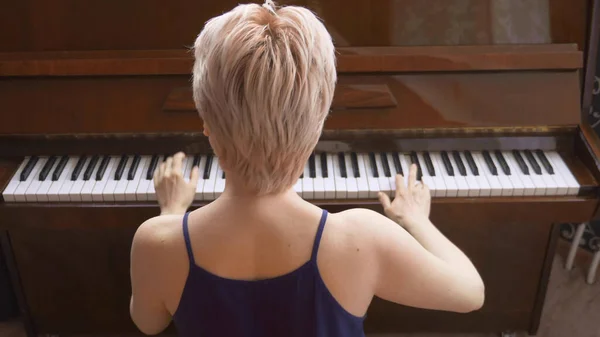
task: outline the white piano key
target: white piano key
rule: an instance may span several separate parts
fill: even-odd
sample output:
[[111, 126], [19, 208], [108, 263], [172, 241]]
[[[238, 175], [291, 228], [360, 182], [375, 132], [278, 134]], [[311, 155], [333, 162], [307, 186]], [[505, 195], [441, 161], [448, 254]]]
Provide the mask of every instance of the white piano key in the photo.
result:
[[[486, 178], [480, 163], [474, 156], [473, 152], [469, 151], [477, 170], [474, 173], [471, 169], [466, 158], [466, 154], [463, 152], [461, 156], [466, 164], [468, 176], [467, 180], [468, 180], [469, 185], [474, 184], [478, 187], [478, 192], [477, 197], [489, 197], [491, 194], [491, 189], [490, 184]], [[470, 182], [473, 181], [473, 183]]]
[[[453, 152], [449, 151], [447, 154], [454, 171], [454, 178], [458, 190], [457, 195], [459, 197], [468, 197], [469, 195], [470, 188], [464, 175], [463, 177], [458, 167], [458, 164], [454, 157]], [[451, 177], [453, 176], [448, 176]]]
[[332, 154], [331, 157], [333, 163], [334, 169], [334, 177], [336, 189], [336, 199], [346, 199], [347, 197], [346, 178], [342, 177], [341, 170], [339, 163], [339, 158], [337, 154]]
[[559, 172], [566, 183], [568, 187], [567, 191], [567, 195], [577, 195], [580, 189], [580, 185], [558, 152], [554, 151], [545, 152], [546, 156], [553, 166], [555, 171]]
[[[153, 156], [146, 156], [145, 166], [141, 172], [141, 176], [137, 187], [135, 191], [135, 201], [148, 201], [148, 191], [149, 185], [154, 185], [153, 178], [154, 172], [153, 170], [150, 179], [147, 179], [148, 170], [152, 161]], [[158, 161], [155, 169], [158, 167]]]
[[[498, 176], [493, 174], [486, 162], [483, 156], [482, 152], [475, 151], [471, 152], [474, 160], [479, 168], [479, 173], [481, 177], [487, 181], [490, 191], [489, 195], [493, 197], [494, 196], [502, 196], [502, 185]], [[483, 185], [482, 181], [479, 185]]]
[[207, 160], [207, 156], [205, 155], [200, 155], [200, 159], [198, 164], [199, 172], [199, 178], [196, 186], [196, 190], [194, 200], [203, 200], [203, 190], [205, 181], [203, 177], [204, 175], [204, 169], [206, 165]]
[[512, 182], [511, 183], [512, 176], [505, 174], [494, 152], [495, 151], [489, 151], [490, 156], [497, 170], [497, 176], [499, 181], [502, 188], [501, 196], [513, 196], [513, 192], [514, 188]]
[[328, 199], [335, 199], [336, 195], [335, 174], [335, 170], [334, 168], [332, 156], [328, 154], [326, 154], [326, 160], [328, 176], [324, 179], [325, 193], [325, 198]]
[[30, 156], [26, 156], [23, 160], [15, 173], [5, 188], [2, 194], [3, 198], [5, 202], [15, 202], [14, 194], [20, 182], [20, 177], [21, 173], [31, 158]]
[[432, 192], [432, 196], [439, 197], [446, 197], [447, 191], [447, 187], [445, 183], [444, 178], [442, 174], [442, 167], [440, 167], [438, 162], [434, 158], [432, 153], [429, 153], [435, 173], [435, 176], [432, 176], [433, 183], [435, 186], [435, 196]]
[[[567, 183], [562, 176], [553, 165], [553, 161], [549, 159], [546, 151], [543, 151], [550, 165], [552, 166], [553, 172], [552, 174], [546, 170], [544, 166], [542, 166], [542, 169], [545, 175], [546, 175], [553, 181], [555, 186], [556, 186], [556, 190], [553, 195], [563, 196], [567, 195], [569, 187]], [[541, 159], [536, 152], [535, 156], [541, 164]]]
[[[448, 197], [457, 197], [458, 195], [459, 188], [456, 181], [455, 177], [456, 175], [456, 171], [454, 176], [450, 176], [447, 171], [442, 159], [440, 152], [434, 152], [430, 153], [431, 160], [436, 163], [439, 168], [440, 177], [441, 176], [446, 187], [446, 191], [445, 196]], [[437, 169], [436, 172], [437, 175]]]
[[418, 152], [417, 155], [419, 162], [421, 166], [422, 176], [422, 182], [426, 185], [427, 185], [430, 191], [431, 196], [433, 197], [437, 197], [439, 195], [437, 195], [439, 191], [432, 176], [430, 174], [428, 169], [422, 152]]
[[[146, 181], [146, 172], [148, 168], [151, 158], [151, 156], [141, 156], [135, 174], [134, 178], [132, 180], [128, 180], [127, 186], [124, 193], [126, 201], [137, 201], [137, 192], [138, 188], [142, 181]], [[125, 177], [126, 179], [129, 177]]]
[[13, 195], [15, 202], [27, 202], [26, 194], [27, 196], [27, 191], [32, 182], [36, 179], [37, 172], [41, 169], [40, 162], [43, 158], [39, 157], [36, 163], [33, 167], [30, 173], [25, 181], [21, 181], [16, 188]]
[[[109, 175], [103, 190], [102, 193], [102, 197], [104, 202], [111, 201], [115, 201], [115, 197], [114, 193], [116, 188], [117, 188], [118, 182], [115, 178], [115, 174], [119, 166], [121, 160], [121, 156], [117, 156], [113, 159], [114, 163], [113, 168]], [[109, 172], [105, 172], [105, 174], [107, 173]]]
[[[524, 195], [535, 195], [539, 196], [547, 194], [546, 188], [547, 188], [546, 184], [541, 177], [541, 175], [537, 175], [530, 164], [523, 151], [519, 151], [524, 163], [528, 169], [529, 174], [527, 175], [523, 174], [513, 154], [511, 152], [510, 156], [512, 163], [516, 170], [520, 175], [523, 181], [527, 184], [525, 188], [533, 189], [533, 194], [527, 190]], [[529, 179], [529, 181], [526, 180]]]
[[[92, 192], [96, 182], [95, 177], [96, 174], [99, 168], [104, 157], [103, 156], [99, 156], [94, 168], [93, 167], [92, 173], [90, 177], [87, 181], [85, 181], [81, 190], [81, 201], [86, 202], [91, 202], [92, 200]], [[85, 172], [85, 169], [82, 173], [82, 179]], [[86, 168], [87, 170], [87, 165]]]
[[316, 175], [314, 179], [313, 178], [314, 190], [314, 195], [315, 199], [325, 199], [325, 184], [323, 176], [323, 172], [321, 163], [321, 159], [320, 154], [315, 154], [315, 163]]
[[218, 158], [213, 155], [212, 158], [212, 163], [210, 167], [209, 175], [208, 179], [205, 180], [203, 188], [203, 200], [214, 200], [215, 198], [216, 177], [217, 173], [217, 166]]
[[314, 178], [311, 178], [310, 175], [309, 163], [307, 160], [304, 167], [304, 171], [303, 175], [301, 179], [302, 183], [302, 191], [301, 195], [303, 199], [310, 200], [314, 199]]
[[190, 181], [191, 170], [193, 165], [194, 157], [195, 156], [188, 156], [190, 157], [185, 157], [182, 165], [183, 171], [182, 173], [185, 181], [188, 182]]
[[468, 196], [471, 197], [479, 197], [481, 194], [481, 187], [478, 181], [472, 171], [467, 160], [464, 152], [459, 151], [459, 156], [465, 168], [466, 172], [466, 176], [464, 178], [466, 182], [469, 187]]
[[81, 196], [81, 191], [85, 182], [83, 179], [84, 179], [84, 173], [87, 166], [91, 160], [91, 157], [86, 157], [81, 168], [81, 170], [76, 180], [71, 186], [71, 187], [68, 194], [70, 202], [80, 202], [82, 201]]
[[121, 176], [119, 180], [114, 179], [116, 183], [115, 188], [113, 192], [113, 197], [115, 201], [125, 201], [125, 193], [127, 186], [129, 182], [127, 179], [129, 171], [133, 162], [133, 156], [127, 156], [127, 161], [125, 167]]
[[521, 171], [512, 154], [510, 151], [501, 151], [504, 158], [507, 164], [510, 169], [511, 176], [511, 182], [513, 186], [513, 196], [524, 196], [526, 188], [530, 187], [525, 175], [521, 175]]
[[546, 191], [545, 195], [550, 195], [554, 196], [557, 195], [558, 189], [558, 184], [553, 178], [546, 170], [542, 163], [542, 162], [536, 154], [535, 151], [532, 151], [533, 155], [540, 167], [542, 174], [538, 176], [542, 178], [541, 179], [545, 187]]
[[354, 167], [353, 167], [350, 153], [344, 153], [346, 167], [347, 177], [346, 181], [347, 195], [347, 199], [354, 199], [358, 198], [358, 189], [357, 182], [354, 171]]
[[42, 183], [39, 179], [39, 173], [47, 161], [49, 157], [40, 157], [36, 165], [36, 167], [32, 170], [31, 174], [33, 178], [31, 182], [25, 191], [25, 201], [30, 202], [37, 202], [36, 193]]
[[35, 197], [38, 202], [48, 202], [48, 195], [47, 195], [52, 184], [53, 183], [52, 178], [52, 174], [60, 161], [62, 156], [57, 156], [55, 161], [47, 175], [45, 180], [41, 183], [38, 189], [35, 193]]
[[[391, 187], [390, 180], [391, 177], [387, 177], [385, 174], [383, 166], [383, 162], [381, 157], [381, 153], [375, 153], [375, 162], [379, 176], [377, 180], [380, 188], [380, 191], [386, 194], [391, 197], [393, 196], [393, 192]], [[390, 168], [390, 173], [391, 171], [391, 166]]]
[[219, 198], [224, 191], [225, 187], [225, 178], [223, 178], [223, 171], [218, 161], [218, 159], [216, 163], [217, 165], [217, 169], [215, 187], [215, 198]]
[[371, 159], [369, 154], [365, 152], [364, 157], [364, 162], [366, 166], [367, 178], [368, 183], [370, 187], [370, 191], [369, 198], [378, 198], [378, 195], [379, 191], [382, 191], [382, 186], [379, 185], [379, 179], [376, 177], [374, 175]]
[[404, 180], [404, 185], [408, 187], [408, 181], [409, 181], [411, 161], [407, 159], [405, 155], [403, 153], [399, 153], [399, 159], [402, 169]]
[[369, 169], [368, 162], [368, 155], [366, 154], [358, 153], [357, 156], [360, 173], [360, 178], [357, 178], [358, 197], [362, 199], [373, 198], [374, 194], [376, 198], [379, 191], [379, 186], [377, 182], [371, 182], [368, 178], [370, 167]]
[[97, 181], [96, 182], [92, 191], [92, 200], [96, 202], [100, 202], [104, 201], [103, 192], [106, 185], [111, 178], [114, 174], [120, 158], [119, 156], [109, 156], [109, 160], [101, 180]]
[[[47, 193], [47, 197], [49, 202], [69, 201], [68, 196], [69, 189], [62, 189], [63, 185], [67, 184], [70, 180], [71, 174], [78, 160], [78, 156], [71, 156], [68, 160], [60, 175], [57, 180], [53, 182], [49, 189]], [[61, 199], [61, 190], [63, 194], [63, 199]]]
[[[154, 179], [152, 179], [151, 183], [148, 184], [148, 188], [146, 194], [146, 200], [151, 201], [155, 201], [157, 200], [156, 193], [154, 185]], [[155, 173], [159, 168], [159, 167], [165, 160], [164, 156], [159, 156], [159, 158], [156, 166]]]

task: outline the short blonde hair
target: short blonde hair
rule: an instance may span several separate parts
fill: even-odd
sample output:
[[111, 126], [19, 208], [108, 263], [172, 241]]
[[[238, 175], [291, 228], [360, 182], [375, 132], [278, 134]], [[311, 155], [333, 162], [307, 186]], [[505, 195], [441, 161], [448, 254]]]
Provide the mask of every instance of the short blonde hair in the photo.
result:
[[210, 131], [211, 146], [224, 167], [238, 175], [246, 183], [246, 187], [259, 195], [284, 192], [296, 183], [309, 156], [318, 141], [333, 98], [336, 80], [335, 51], [331, 37], [322, 22], [308, 9], [295, 6], [277, 8], [270, 0], [263, 5], [251, 4], [239, 5], [231, 11], [208, 21], [196, 40], [194, 47], [195, 63], [193, 69], [193, 94], [196, 107]]

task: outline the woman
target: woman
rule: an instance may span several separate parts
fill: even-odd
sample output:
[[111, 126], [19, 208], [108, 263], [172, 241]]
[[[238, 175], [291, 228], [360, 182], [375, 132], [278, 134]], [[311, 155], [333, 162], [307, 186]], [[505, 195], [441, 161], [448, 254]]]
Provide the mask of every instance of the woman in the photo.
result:
[[393, 202], [384, 194], [379, 194], [386, 216], [366, 209], [352, 209], [332, 215], [299, 197], [292, 189], [318, 140], [333, 97], [336, 80], [334, 45], [323, 24], [307, 9], [292, 6], [276, 8], [270, 0], [263, 5], [242, 5], [209, 21], [196, 40], [194, 49], [193, 88], [195, 103], [204, 122], [204, 131], [227, 177], [226, 190], [216, 201], [186, 214], [194, 196], [199, 169], [193, 169], [189, 183], [182, 176], [182, 152], [162, 163], [153, 177], [162, 214], [143, 223], [134, 237], [131, 255], [132, 296], [130, 310], [133, 321], [146, 334], [160, 333], [173, 320], [181, 336], [363, 336], [363, 319], [374, 295], [406, 306], [468, 313], [481, 307], [484, 299], [484, 285], [477, 271], [467, 257], [440, 233], [429, 220], [430, 194], [426, 185], [416, 182], [416, 167], [411, 166], [407, 185], [401, 176], [396, 177], [397, 189]]

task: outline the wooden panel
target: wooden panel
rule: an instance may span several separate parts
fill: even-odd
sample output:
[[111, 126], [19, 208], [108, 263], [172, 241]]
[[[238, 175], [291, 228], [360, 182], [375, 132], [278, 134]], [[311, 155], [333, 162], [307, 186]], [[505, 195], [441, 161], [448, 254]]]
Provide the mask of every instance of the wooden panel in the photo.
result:
[[[582, 67], [582, 54], [574, 44], [542, 44], [544, 45], [492, 46], [466, 46], [390, 47], [337, 48], [337, 61], [336, 66], [339, 73], [352, 72], [409, 71], [415, 72], [428, 71], [508, 70], [577, 69]], [[0, 76], [71, 76], [94, 75], [190, 75], [193, 63], [193, 55], [188, 51], [181, 49], [170, 50], [61, 52], [19, 53], [0, 53]]]
[[[501, 73], [441, 73], [374, 75], [341, 75], [338, 82], [341, 87], [387, 87], [393, 96], [386, 100], [398, 102], [398, 107], [367, 109], [348, 109], [342, 106], [334, 106], [334, 110], [326, 122], [325, 129], [400, 129], [433, 128], [564, 126], [578, 125], [580, 118], [579, 107], [578, 76], [576, 72], [505, 72]], [[180, 132], [201, 131], [202, 122], [196, 113], [182, 114], [165, 113], [163, 107], [173, 89], [189, 86], [189, 76], [181, 76], [26, 78], [13, 78], [0, 81], [0, 100], [3, 104], [4, 118], [0, 126], [0, 134], [33, 134], [151, 132]], [[342, 91], [343, 97], [334, 99], [342, 104], [354, 104], [364, 100], [364, 90]]]
[[[340, 46], [437, 45], [526, 44], [550, 43], [554, 40], [580, 43], [585, 23], [580, 20], [584, 0], [503, 0], [432, 0], [425, 2], [418, 0], [380, 0], [376, 1], [344, 0], [280, 0], [283, 5], [294, 4], [308, 7], [323, 19], [335, 42]], [[5, 2], [0, 13], [0, 51], [98, 50], [127, 49], [172, 49], [191, 45], [207, 20], [233, 8], [239, 1], [232, 0], [208, 1], [173, 0], [168, 2], [157, 0], [130, 0], [125, 2], [117, 0], [94, 1], [64, 0], [24, 0]], [[264, 1], [246, 1], [260, 3]]]

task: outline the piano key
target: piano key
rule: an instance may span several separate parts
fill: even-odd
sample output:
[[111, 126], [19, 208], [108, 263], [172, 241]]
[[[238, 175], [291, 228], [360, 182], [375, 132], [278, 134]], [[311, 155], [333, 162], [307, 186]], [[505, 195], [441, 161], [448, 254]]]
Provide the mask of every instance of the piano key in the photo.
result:
[[[95, 202], [100, 202], [104, 201], [103, 193], [107, 183], [110, 179], [114, 179], [113, 175], [119, 160], [119, 156], [109, 156], [107, 161], [105, 156], [103, 163], [106, 159], [106, 165], [104, 169], [104, 174], [101, 175], [101, 179], [97, 180], [92, 191], [92, 200]], [[100, 177], [100, 169], [103, 168], [101, 164], [97, 173], [96, 178]]]
[[213, 167], [212, 168], [213, 165], [212, 164], [214, 156], [213, 154], [208, 154], [207, 157], [206, 162], [204, 166], [203, 175], [203, 179], [208, 180], [210, 177], [211, 171]]
[[416, 164], [417, 168], [417, 174], [416, 179], [419, 181], [423, 180], [422, 179], [422, 172], [421, 165], [418, 159], [418, 157], [415, 151], [411, 151], [408, 158], [411, 161], [408, 161], [412, 164]]
[[310, 160], [305, 163], [304, 169], [304, 173], [301, 179], [302, 183], [302, 190], [301, 197], [305, 199], [310, 200], [314, 198], [314, 178], [311, 177], [309, 164]]
[[460, 175], [465, 176], [467, 175], [466, 169], [462, 160], [459, 152], [457, 151], [452, 151], [452, 154], [454, 161], [453, 161], [455, 165], [458, 170]]
[[[545, 190], [545, 195], [558, 195], [559, 186], [557, 182], [550, 173], [549, 174], [544, 166], [544, 170], [540, 170], [541, 175], [533, 175], [532, 178], [535, 178], [533, 182], [539, 181], [543, 186]], [[528, 168], [533, 169], [532, 166]]]
[[316, 166], [314, 153], [313, 153], [309, 156], [308, 169], [310, 178], [314, 178], [313, 179], [316, 177]]
[[[54, 202], [69, 201], [68, 194], [70, 187], [73, 183], [71, 179], [71, 175], [79, 159], [76, 155], [68, 158], [67, 162], [64, 167], [64, 168], [58, 176], [56, 180], [54, 180], [47, 193], [47, 198], [49, 202]], [[67, 184], [67, 187], [62, 187]]]
[[207, 167], [209, 168], [207, 177], [205, 180], [203, 188], [203, 200], [213, 200], [216, 198], [215, 194], [215, 190], [217, 178], [217, 170], [218, 170], [217, 166], [218, 158], [211, 154], [207, 159]]
[[93, 155], [84, 173], [83, 180], [88, 181], [92, 175], [92, 173], [96, 165], [98, 160], [99, 160], [99, 156], [95, 155]]
[[499, 167], [502, 169], [497, 170], [497, 176], [499, 181], [502, 188], [501, 196], [513, 196], [513, 186], [511, 182], [511, 176], [506, 173], [509, 169], [504, 160], [504, 168], [498, 161], [498, 157], [503, 158], [503, 156], [498, 156], [496, 152], [494, 152], [494, 155], [489, 155], [495, 167]]
[[513, 187], [512, 196], [523, 196], [526, 188], [532, 189], [531, 183], [521, 174], [517, 164], [512, 155], [510, 151], [500, 151], [495, 153], [496, 155], [501, 154], [511, 174], [510, 176]]
[[479, 171], [478, 166], [474, 160], [470, 151], [464, 151], [464, 156], [469, 167], [472, 175], [474, 176], [478, 176], [479, 175]]
[[[369, 193], [368, 198], [378, 198], [378, 193], [383, 188], [379, 184], [379, 178], [374, 175], [376, 172], [376, 164], [374, 160], [370, 153], [363, 153], [363, 160], [365, 165], [367, 182], [369, 186]], [[371, 163], [375, 163], [375, 167], [373, 164]]]
[[[529, 196], [536, 195], [536, 190], [541, 186], [537, 186], [532, 179], [529, 168], [522, 159], [522, 156], [520, 152], [516, 150], [512, 151], [504, 151], [504, 156], [508, 163], [510, 164], [513, 175], [519, 178], [523, 190], [522, 194], [518, 191], [512, 192], [514, 196], [521, 195]], [[520, 160], [523, 166], [522, 168], [520, 163], [519, 165]], [[516, 183], [513, 179], [513, 185]]]
[[529, 165], [537, 175], [541, 175], [542, 174], [541, 169], [539, 165], [534, 157], [532, 152], [530, 151], [532, 150], [524, 150], [525, 157], [526, 157], [529, 164]]
[[374, 157], [375, 161], [377, 173], [378, 172], [382, 173], [377, 178], [380, 189], [380, 191], [386, 194], [391, 197], [393, 192], [390, 182], [391, 178], [391, 176], [386, 175], [384, 171], [384, 166], [382, 160], [382, 156], [376, 156]]
[[[336, 157], [332, 159], [334, 167], [334, 178], [336, 189], [336, 199], [344, 199], [347, 197], [346, 180], [346, 174], [345, 169], [341, 166], [345, 164], [345, 159], [341, 152], [336, 155]], [[342, 158], [344, 160], [340, 160], [340, 153]]]
[[375, 178], [379, 178], [379, 172], [377, 168], [376, 160], [375, 159], [375, 155], [373, 152], [369, 152], [368, 155], [368, 160], [371, 172], [370, 175]]
[[444, 167], [446, 171], [446, 175], [449, 176], [454, 176], [454, 171], [449, 159], [448, 155], [446, 151], [442, 151], [440, 155], [441, 155], [441, 159]]
[[505, 159], [503, 155], [500, 150], [496, 150], [494, 151], [495, 159], [496, 159], [495, 163], [499, 166], [506, 176], [510, 176], [511, 175], [511, 171], [507, 164]]
[[391, 171], [389, 163], [387, 157], [388, 157], [386, 153], [385, 152], [381, 152], [380, 155], [380, 161], [382, 165], [383, 172], [385, 177], [389, 177], [387, 178], [393, 177]]
[[31, 172], [37, 163], [40, 157], [34, 156], [31, 157], [29, 157], [29, 159], [26, 165], [22, 171], [21, 172], [20, 177], [20, 181], [26, 181], [31, 173]]
[[73, 181], [73, 184], [72, 184], [68, 194], [69, 200], [72, 202], [79, 202], [83, 201], [82, 198], [81, 193], [86, 182], [84, 178], [85, 173], [83, 168], [86, 167], [85, 164], [91, 162], [92, 158], [88, 158], [87, 157], [83, 160], [78, 161], [83, 164], [79, 167], [80, 171], [77, 175], [77, 179]]
[[53, 170], [52, 179], [53, 181], [57, 181], [60, 176], [62, 173], [69, 159], [69, 157], [67, 156], [62, 156], [54, 171]]
[[126, 160], [126, 156], [117, 157], [113, 158], [114, 163], [112, 173], [108, 174], [108, 178], [104, 187], [102, 194], [103, 201], [107, 202], [111, 201], [115, 201], [115, 190], [117, 187], [120, 180], [120, 175], [117, 173], [120, 172], [122, 176], [123, 170], [124, 172]]
[[552, 179], [556, 185], [556, 190], [555, 195], [561, 196], [565, 196], [568, 195], [569, 185], [559, 172], [555, 170], [551, 160], [548, 159], [548, 154], [543, 152], [544, 156], [548, 161], [551, 166], [552, 164], [552, 174], [548, 174], [551, 179], [552, 177]]
[[137, 169], [141, 159], [140, 155], [135, 155], [133, 158], [131, 165], [128, 171], [127, 180], [133, 180], [135, 177], [137, 173]]
[[357, 180], [353, 171], [351, 159], [351, 153], [345, 153], [344, 155], [346, 168], [352, 172], [347, 171], [346, 184], [347, 193], [346, 196], [349, 199], [354, 199], [358, 198], [358, 191]]
[[336, 199], [336, 188], [334, 174], [335, 170], [334, 169], [334, 161], [332, 156], [325, 153], [321, 153], [321, 158], [325, 157], [325, 165], [326, 170], [324, 173], [325, 198], [326, 199]]
[[24, 191], [25, 197], [24, 201], [29, 202], [36, 202], [37, 200], [35, 193], [36, 193], [42, 182], [39, 179], [39, 174], [48, 160], [48, 157], [40, 157], [36, 165], [32, 171], [30, 175], [31, 181], [30, 183]]
[[[126, 186], [124, 194], [125, 198], [125, 201], [137, 201], [137, 192], [140, 185], [143, 181], [147, 181], [145, 174], [151, 160], [151, 156], [139, 156], [139, 160], [133, 173], [133, 177], [131, 174], [128, 174], [127, 186]], [[135, 160], [134, 160], [130, 169], [130, 173], [133, 167]]]
[[514, 150], [513, 149], [512, 154], [516, 161], [521, 171], [524, 175], [528, 175], [530, 174], [528, 166], [525, 163], [522, 157], [520, 152], [518, 150]]
[[352, 170], [355, 178], [359, 178], [360, 174], [360, 172], [358, 164], [358, 156], [356, 152], [351, 152], [350, 154], [352, 166]]
[[153, 178], [154, 173], [158, 165], [159, 157], [158, 155], [153, 155], [149, 165], [147, 169], [146, 176], [146, 180], [152, 180]]
[[7, 185], [2, 193], [3, 198], [5, 202], [15, 202], [14, 194], [17, 188], [21, 181], [21, 176], [23, 172], [28, 165], [31, 161], [31, 157], [25, 157], [21, 163], [19, 167]]
[[[434, 171], [432, 163], [431, 171], [428, 166], [430, 164], [426, 164], [424, 165], [428, 168], [425, 170], [423, 170], [422, 175], [422, 182], [428, 186], [430, 190], [430, 193], [432, 197], [437, 197], [439, 190], [436, 184], [433, 176], [431, 176], [431, 172]], [[424, 153], [418, 152], [420, 153], [416, 153], [417, 157], [417, 159], [421, 162], [426, 163]]]
[[221, 195], [224, 191], [225, 187], [225, 179], [223, 175], [224, 172], [221, 167], [219, 161], [218, 163], [218, 159], [216, 163], [217, 169], [216, 176], [214, 197], [215, 199], [221, 196]]
[[428, 171], [428, 175], [432, 177], [433, 177], [437, 174], [435, 174], [435, 169], [432, 162], [430, 157], [429, 152], [425, 151], [425, 152], [421, 154], [421, 155], [423, 159], [422, 161], [424, 162], [426, 167]]
[[130, 166], [130, 162], [128, 156], [126, 155], [122, 155], [114, 174], [114, 180], [116, 181], [120, 181], [124, 172], [125, 172], [126, 168]]
[[329, 166], [328, 168], [327, 159], [327, 154], [326, 152], [322, 152], [321, 154], [320, 152], [320, 157], [322, 172], [322, 177], [324, 178], [328, 178]]
[[481, 193], [481, 186], [479, 185], [479, 181], [476, 177], [471, 170], [467, 170], [463, 163], [467, 161], [465, 154], [458, 151], [456, 151], [455, 159], [458, 165], [459, 162], [462, 163], [462, 168], [459, 169], [459, 173], [461, 170], [461, 176], [464, 172], [464, 178], [469, 188], [468, 193], [468, 197], [479, 197]]
[[[488, 197], [495, 193], [500, 196], [501, 192], [501, 187], [498, 180], [496, 176], [493, 176], [484, 162], [481, 152], [474, 152], [468, 151], [470, 157], [473, 161], [473, 163], [477, 169], [476, 174], [474, 178], [476, 181], [479, 188], [479, 197]], [[464, 157], [467, 157], [466, 153]]]
[[56, 156], [50, 156], [48, 159], [40, 172], [38, 177], [41, 182], [45, 181], [52, 168], [53, 168], [56, 161]]
[[368, 182], [367, 175], [368, 175], [367, 170], [367, 165], [365, 160], [365, 156], [361, 154], [357, 154], [357, 164], [359, 172], [359, 177], [356, 178], [357, 183], [358, 195], [358, 199], [364, 199], [369, 198], [370, 195], [377, 195], [379, 190], [379, 186], [373, 186], [372, 189]]
[[98, 181], [102, 180], [104, 176], [107, 169], [107, 166], [111, 159], [111, 157], [107, 155], [105, 156], [104, 156], [96, 172], [95, 180]]
[[[443, 156], [442, 153], [436, 152], [432, 152], [430, 154], [433, 164], [437, 165], [439, 174], [438, 175], [442, 178], [443, 182], [446, 187], [445, 194], [446, 197], [458, 197], [458, 188], [457, 183], [454, 176], [449, 175], [454, 172], [450, 164], [449, 159], [447, 155]], [[448, 161], [444, 161], [444, 156]]]
[[399, 153], [398, 152], [394, 152], [391, 154], [396, 174], [404, 175], [402, 167], [400, 163], [399, 157]]
[[[194, 165], [194, 157], [186, 157], [185, 159], [184, 157], [183, 174], [184, 180], [187, 182], [189, 182], [191, 178], [191, 173]], [[223, 174], [224, 176], [224, 171]]]
[[203, 191], [205, 180], [202, 175], [205, 166], [207, 161], [207, 156], [205, 155], [198, 155], [198, 161], [197, 165], [199, 170], [199, 177], [195, 193], [194, 200], [203, 200]]
[[313, 177], [314, 191], [314, 198], [317, 199], [325, 199], [325, 183], [324, 181], [322, 164], [321, 160], [316, 160], [318, 158], [315, 158], [315, 168], [316, 173], [314, 179]]
[[[462, 174], [458, 168], [458, 164], [455, 156], [452, 154], [449, 158], [450, 164], [452, 167], [454, 172], [454, 168], [457, 168], [458, 174], [455, 174], [453, 177], [456, 183], [457, 189], [458, 190], [457, 195], [459, 197], [468, 197], [469, 195], [470, 186], [468, 184], [466, 178]], [[466, 174], [466, 170], [464, 170], [465, 174]], [[463, 168], [464, 169], [464, 165]]]
[[[531, 181], [531, 186], [532, 184], [534, 190], [533, 195], [540, 196], [547, 194], [547, 184], [541, 176], [534, 173], [535, 171], [528, 161], [523, 160], [523, 163], [527, 168], [528, 175], [524, 175], [522, 180], [528, 181], [527, 180]], [[522, 151], [517, 151], [522, 157], [523, 155]], [[525, 195], [532, 195], [530, 194], [525, 192]]]
[[547, 173], [551, 175], [555, 174], [554, 173], [554, 170], [551, 164], [550, 163], [542, 150], [539, 149], [535, 151], [535, 153], [537, 157], [544, 167]]
[[432, 191], [431, 195], [437, 197], [446, 197], [447, 189], [448, 189], [444, 180], [444, 178], [441, 172], [443, 170], [438, 162], [432, 158], [432, 154], [428, 153], [433, 167], [436, 174], [435, 176], [431, 176], [436, 190], [432, 190], [430, 185], [430, 190]]
[[491, 174], [495, 176], [499, 175], [498, 174], [498, 172], [497, 168], [494, 163], [489, 152], [490, 151], [484, 150], [482, 153], [482, 159], [484, 159], [485, 163], [490, 171], [490, 175]]
[[192, 164], [192, 166], [199, 166], [200, 162], [200, 160], [201, 156], [197, 154], [194, 157]]
[[563, 179], [566, 184], [567, 190], [567, 195], [577, 195], [580, 189], [580, 185], [575, 178], [562, 158], [558, 152], [554, 151], [545, 152], [546, 156], [551, 163], [554, 168], [555, 172], [561, 175]]
[[76, 165], [71, 174], [71, 179], [72, 181], [76, 181], [78, 178], [84, 166], [87, 159], [87, 156], [83, 155], [84, 156], [80, 156]]

